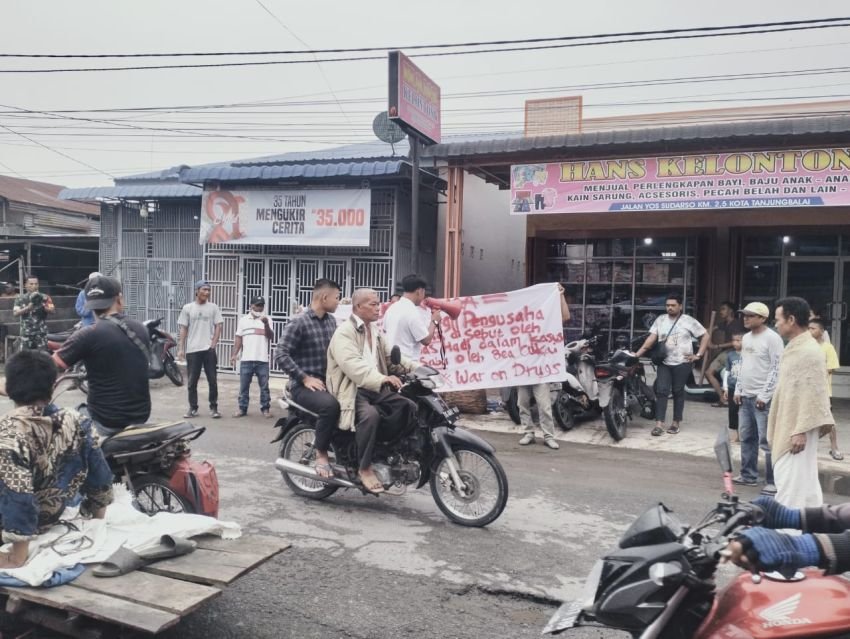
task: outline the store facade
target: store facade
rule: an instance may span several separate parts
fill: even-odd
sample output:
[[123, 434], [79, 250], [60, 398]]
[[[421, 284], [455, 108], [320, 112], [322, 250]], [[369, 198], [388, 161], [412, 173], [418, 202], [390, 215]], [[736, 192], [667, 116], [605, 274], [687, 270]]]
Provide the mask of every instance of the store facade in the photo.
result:
[[757, 300], [772, 305], [784, 295], [804, 296], [826, 321], [843, 366], [834, 386], [837, 396], [850, 396], [850, 148], [850, 117], [835, 116], [794, 118], [567, 135], [436, 145], [428, 154], [448, 171], [466, 171], [498, 184], [505, 194], [505, 209], [499, 215], [526, 215], [527, 283], [558, 280], [565, 284], [574, 314], [566, 335], [571, 338], [593, 328], [614, 345], [640, 336], [664, 309], [664, 297], [673, 292], [683, 295], [687, 311], [707, 325], [713, 309], [726, 299], [741, 305]]

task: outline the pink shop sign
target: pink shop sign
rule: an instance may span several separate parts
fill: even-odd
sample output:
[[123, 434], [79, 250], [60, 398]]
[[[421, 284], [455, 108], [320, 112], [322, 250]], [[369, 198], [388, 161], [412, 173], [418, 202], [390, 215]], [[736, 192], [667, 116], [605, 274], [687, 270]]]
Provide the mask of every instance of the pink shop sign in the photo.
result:
[[511, 171], [511, 190], [510, 213], [514, 215], [568, 213], [711, 209], [770, 208], [838, 206], [850, 204], [850, 147], [816, 149], [673, 155], [643, 158], [565, 161], [556, 163], [513, 165]]

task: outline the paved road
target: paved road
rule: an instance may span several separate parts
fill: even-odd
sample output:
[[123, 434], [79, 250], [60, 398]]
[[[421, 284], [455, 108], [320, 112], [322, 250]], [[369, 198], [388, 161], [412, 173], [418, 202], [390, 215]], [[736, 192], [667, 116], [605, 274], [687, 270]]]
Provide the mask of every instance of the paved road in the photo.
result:
[[[164, 637], [187, 639], [218, 637], [287, 638], [389, 638], [424, 637], [517, 639], [536, 637], [559, 601], [577, 595], [587, 572], [601, 552], [615, 545], [621, 531], [647, 506], [662, 499], [688, 521], [693, 521], [707, 510], [720, 492], [715, 462], [686, 455], [571, 444], [554, 453], [541, 445], [518, 447], [515, 435], [484, 433], [494, 445], [510, 479], [510, 498], [503, 516], [486, 529], [468, 529], [449, 523], [438, 510], [427, 488], [399, 497], [368, 497], [342, 490], [324, 502], [312, 502], [291, 494], [273, 467], [272, 422], [259, 418], [211, 420], [202, 416], [199, 420], [210, 428], [195, 444], [196, 456], [215, 463], [221, 484], [222, 517], [240, 522], [246, 531], [285, 537], [294, 546], [229, 587], [221, 598], [194, 613]], [[155, 418], [177, 418], [184, 408], [181, 389], [162, 387], [156, 391]], [[582, 637], [620, 637], [622, 633], [589, 631]], [[77, 398], [68, 393], [62, 403], [73, 403]]]

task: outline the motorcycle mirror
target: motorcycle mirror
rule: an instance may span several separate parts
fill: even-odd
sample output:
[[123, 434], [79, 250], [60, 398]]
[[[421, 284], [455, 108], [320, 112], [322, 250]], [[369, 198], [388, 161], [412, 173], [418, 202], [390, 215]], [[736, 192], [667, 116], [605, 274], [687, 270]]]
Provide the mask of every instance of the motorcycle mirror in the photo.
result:
[[390, 360], [393, 365], [399, 365], [401, 362], [401, 354], [399, 346], [393, 346], [391, 350], [390, 356]]
[[679, 577], [683, 574], [682, 566], [677, 562], [662, 562], [653, 564], [649, 569], [649, 576], [651, 581], [658, 586], [662, 586], [677, 581]]

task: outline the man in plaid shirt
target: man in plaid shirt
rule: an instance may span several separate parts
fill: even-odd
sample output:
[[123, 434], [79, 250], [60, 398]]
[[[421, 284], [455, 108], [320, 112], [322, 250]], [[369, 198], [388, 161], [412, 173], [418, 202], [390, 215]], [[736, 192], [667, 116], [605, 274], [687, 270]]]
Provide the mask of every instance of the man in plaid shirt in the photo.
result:
[[337, 325], [336, 318], [331, 314], [336, 311], [340, 297], [340, 286], [329, 279], [319, 279], [314, 284], [311, 304], [307, 310], [290, 321], [285, 328], [276, 350], [275, 359], [278, 366], [289, 376], [291, 383], [291, 395], [294, 401], [319, 415], [317, 422], [314, 446], [316, 450], [316, 472], [323, 477], [332, 477], [333, 473], [328, 456], [328, 449], [339, 419], [340, 407], [336, 398], [327, 392], [325, 384], [328, 346]]

